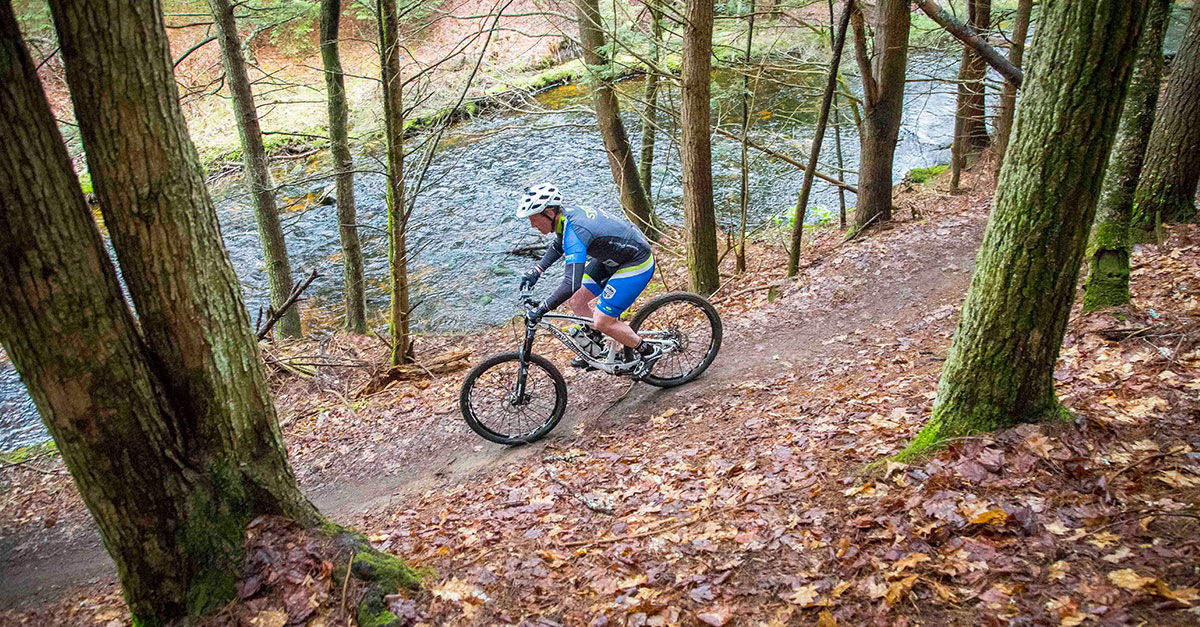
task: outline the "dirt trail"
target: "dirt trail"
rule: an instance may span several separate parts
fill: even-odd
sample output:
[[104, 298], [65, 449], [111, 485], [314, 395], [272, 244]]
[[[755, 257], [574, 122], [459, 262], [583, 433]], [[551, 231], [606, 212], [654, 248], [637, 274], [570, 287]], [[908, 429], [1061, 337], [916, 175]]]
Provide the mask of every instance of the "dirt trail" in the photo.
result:
[[[334, 520], [351, 521], [414, 493], [456, 484], [474, 474], [527, 458], [542, 456], [548, 448], [565, 448], [579, 431], [617, 430], [686, 400], [713, 395], [737, 395], [736, 385], [788, 372], [803, 372], [858, 351], [859, 343], [896, 329], [920, 327], [929, 314], [958, 305], [966, 289], [986, 218], [985, 210], [973, 209], [966, 212], [938, 215], [924, 221], [900, 223], [893, 230], [844, 245], [811, 267], [772, 304], [740, 316], [724, 318], [724, 342], [717, 360], [703, 378], [677, 389], [661, 390], [640, 384], [626, 391], [624, 380], [614, 390], [601, 373], [582, 374], [569, 381], [572, 396], [567, 415], [554, 432], [536, 444], [511, 449], [490, 444], [473, 435], [452, 412], [430, 417], [398, 453], [401, 471], [389, 473], [386, 468], [363, 480], [331, 479], [307, 489], [317, 506]], [[75, 585], [115, 581], [114, 567], [89, 519], [83, 524], [60, 526], [40, 532], [38, 538], [0, 539], [5, 556], [0, 568], [0, 610], [42, 602]], [[603, 390], [604, 398], [589, 398], [588, 388]], [[14, 560], [18, 543], [30, 557]], [[449, 420], [458, 427], [446, 429]]]

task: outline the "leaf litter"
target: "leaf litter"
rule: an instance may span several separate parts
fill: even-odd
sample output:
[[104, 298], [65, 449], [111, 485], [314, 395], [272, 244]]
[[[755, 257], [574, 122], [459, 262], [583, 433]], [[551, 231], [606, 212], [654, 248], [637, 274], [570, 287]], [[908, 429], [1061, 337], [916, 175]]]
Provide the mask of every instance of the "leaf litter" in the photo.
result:
[[[846, 245], [819, 237], [803, 277], [770, 303], [765, 289], [722, 302], [728, 332], [751, 337], [747, 363], [766, 358], [777, 374], [751, 378], [719, 377], [637, 407], [617, 424], [583, 425], [512, 461], [494, 463], [343, 522], [365, 531], [376, 545], [436, 574], [419, 593], [393, 597], [393, 611], [407, 624], [646, 625], [802, 624], [845, 625], [1034, 623], [1039, 624], [1196, 624], [1200, 602], [1200, 436], [1194, 428], [1200, 407], [1197, 280], [1200, 228], [1173, 227], [1168, 247], [1134, 249], [1134, 303], [1122, 309], [1072, 316], [1055, 378], [1058, 394], [1075, 419], [1059, 425], [1033, 425], [957, 439], [941, 451], [911, 465], [886, 460], [912, 439], [927, 418], [969, 267], [942, 271], [963, 274], [956, 290], [900, 285], [920, 297], [894, 321], [852, 320], [833, 337], [811, 336], [834, 347], [814, 362], [752, 344], [782, 311], [796, 314], [800, 333], [807, 313], [848, 303], [871, 284], [874, 269], [896, 272], [941, 239], [935, 229], [950, 229], [974, 246], [987, 209], [977, 195], [941, 199], [917, 221], [899, 222], [888, 232]], [[289, 447], [306, 482], [347, 470], [337, 439], [356, 452], [363, 441], [388, 443], [416, 421], [445, 417], [457, 380], [393, 389], [388, 402], [410, 422], [380, 419], [374, 407], [326, 407], [326, 425], [301, 417], [307, 396], [284, 385]], [[297, 588], [327, 612], [337, 591], [326, 585], [319, 553], [313, 553]], [[106, 596], [90, 597], [77, 608], [119, 608], [111, 587]], [[75, 610], [76, 623], [105, 624], [121, 616]], [[337, 416], [348, 426], [355, 410], [361, 423], [340, 436], [325, 426]], [[261, 612], [281, 611], [292, 621], [306, 606], [288, 602]], [[295, 426], [303, 422], [315, 427], [308, 441]], [[1, 614], [3, 623], [42, 614]], [[746, 285], [777, 279], [747, 274]], [[370, 426], [385, 429], [378, 440], [368, 435]], [[279, 614], [262, 614], [260, 624], [279, 620]]]

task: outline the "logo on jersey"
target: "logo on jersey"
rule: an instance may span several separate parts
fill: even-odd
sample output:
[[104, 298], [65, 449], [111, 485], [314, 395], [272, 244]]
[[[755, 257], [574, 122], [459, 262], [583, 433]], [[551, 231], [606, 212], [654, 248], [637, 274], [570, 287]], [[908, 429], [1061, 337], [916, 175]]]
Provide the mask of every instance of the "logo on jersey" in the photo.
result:
[[614, 297], [616, 293], [615, 287], [611, 285], [606, 285], [603, 291], [603, 298], [610, 299]]

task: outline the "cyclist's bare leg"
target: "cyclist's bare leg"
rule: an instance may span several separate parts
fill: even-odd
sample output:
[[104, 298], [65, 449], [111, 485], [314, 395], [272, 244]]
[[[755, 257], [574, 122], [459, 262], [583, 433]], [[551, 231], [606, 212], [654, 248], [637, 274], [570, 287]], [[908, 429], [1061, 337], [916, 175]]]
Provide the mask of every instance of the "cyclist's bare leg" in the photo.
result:
[[598, 330], [625, 346], [631, 348], [636, 348], [640, 342], [640, 338], [632, 329], [628, 324], [618, 318], [610, 316], [596, 309], [593, 319], [593, 326]]
[[593, 327], [626, 347], [635, 348], [641, 340], [628, 324], [618, 318], [610, 316], [598, 310], [593, 311], [590, 302], [598, 298], [585, 287], [580, 287], [567, 302], [576, 315], [593, 318]]
[[593, 317], [593, 311], [590, 302], [596, 298], [586, 287], [581, 287], [568, 299], [568, 305], [576, 315], [589, 318]]

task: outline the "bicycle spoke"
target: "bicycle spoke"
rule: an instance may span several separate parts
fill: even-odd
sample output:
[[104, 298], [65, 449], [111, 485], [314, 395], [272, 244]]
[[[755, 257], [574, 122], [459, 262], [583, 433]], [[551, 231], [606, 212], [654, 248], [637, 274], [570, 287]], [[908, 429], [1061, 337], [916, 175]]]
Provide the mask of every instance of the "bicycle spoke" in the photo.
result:
[[652, 375], [659, 379], [680, 379], [686, 377], [705, 360], [712, 345], [713, 337], [712, 323], [701, 308], [689, 301], [677, 301], [668, 303], [652, 312], [642, 323], [639, 331], [661, 333], [664, 339], [674, 338], [678, 345], [656, 365]]
[[512, 401], [520, 365], [515, 361], [498, 364], [480, 375], [476, 380], [467, 398], [467, 403], [472, 414], [478, 423], [493, 432], [505, 437], [516, 438], [535, 432], [553, 419], [556, 405], [555, 383], [544, 370], [532, 363], [528, 367], [524, 398], [514, 405]]

